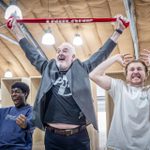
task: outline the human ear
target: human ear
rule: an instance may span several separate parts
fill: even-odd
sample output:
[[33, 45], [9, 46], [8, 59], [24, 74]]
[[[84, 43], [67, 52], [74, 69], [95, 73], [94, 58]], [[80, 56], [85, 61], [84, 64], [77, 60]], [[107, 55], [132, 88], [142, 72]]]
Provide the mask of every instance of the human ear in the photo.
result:
[[74, 54], [73, 53], [72, 57], [74, 61], [75, 59], [76, 58]]
[[27, 93], [23, 93], [25, 98], [26, 100], [28, 95]]
[[127, 73], [124, 67], [123, 68], [123, 74], [126, 78]]
[[149, 76], [149, 72], [150, 71], [146, 72], [145, 80], [147, 80]]

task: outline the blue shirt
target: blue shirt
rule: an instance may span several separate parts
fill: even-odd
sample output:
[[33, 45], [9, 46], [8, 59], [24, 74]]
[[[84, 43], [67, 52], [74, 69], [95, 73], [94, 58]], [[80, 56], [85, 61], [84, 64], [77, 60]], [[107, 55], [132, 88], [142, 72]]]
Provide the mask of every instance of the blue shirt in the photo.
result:
[[[5, 108], [1, 108], [0, 111], [0, 150], [31, 150], [32, 148], [32, 134], [34, 129], [30, 121], [29, 121], [31, 118], [32, 108], [30, 105], [26, 105], [26, 106], [19, 108], [13, 107], [15, 106]], [[21, 113], [27, 117], [27, 128], [25, 129], [20, 128], [16, 123], [16, 119]]]

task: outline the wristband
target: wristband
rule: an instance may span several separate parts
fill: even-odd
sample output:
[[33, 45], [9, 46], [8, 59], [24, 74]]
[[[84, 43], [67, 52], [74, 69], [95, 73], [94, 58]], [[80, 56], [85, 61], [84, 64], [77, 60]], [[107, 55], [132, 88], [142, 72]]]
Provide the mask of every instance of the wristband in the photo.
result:
[[120, 34], [122, 34], [123, 31], [119, 29], [114, 30]]

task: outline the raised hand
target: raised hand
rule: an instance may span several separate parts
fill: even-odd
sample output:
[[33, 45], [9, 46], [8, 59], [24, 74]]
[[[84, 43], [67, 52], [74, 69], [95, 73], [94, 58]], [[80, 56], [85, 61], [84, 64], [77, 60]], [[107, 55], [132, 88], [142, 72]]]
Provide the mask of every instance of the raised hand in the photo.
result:
[[117, 57], [117, 62], [118, 62], [124, 67], [130, 62], [133, 60], [133, 56], [130, 54], [118, 54]]
[[25, 116], [22, 114], [21, 113], [17, 119], [16, 118], [16, 122], [21, 128], [25, 129], [27, 127], [27, 123], [26, 120], [27, 120], [26, 116]]
[[121, 15], [116, 15], [115, 17], [117, 20], [115, 24], [117, 30], [118, 28], [121, 32], [122, 31], [126, 28], [127, 28], [129, 24], [129, 20], [125, 17], [124, 17]]
[[140, 60], [144, 62], [146, 62], [144, 63], [148, 66], [150, 66], [150, 50], [146, 49], [145, 49], [141, 51], [140, 56]]
[[7, 22], [7, 26], [15, 35], [18, 41], [19, 41], [23, 38], [25, 37], [21, 29], [21, 27], [22, 27], [20, 23], [17, 23], [17, 19], [16, 21], [17, 18], [13, 16], [9, 18]]
[[124, 62], [123, 66], [125, 66], [129, 63], [134, 60], [134, 57], [130, 54], [124, 54], [123, 57]]

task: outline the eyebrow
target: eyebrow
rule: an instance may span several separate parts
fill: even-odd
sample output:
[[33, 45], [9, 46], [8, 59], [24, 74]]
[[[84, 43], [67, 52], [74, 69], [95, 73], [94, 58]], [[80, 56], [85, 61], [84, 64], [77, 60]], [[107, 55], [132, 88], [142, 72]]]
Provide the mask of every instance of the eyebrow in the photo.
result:
[[10, 90], [13, 91], [21, 91], [22, 93], [22, 90], [18, 88], [17, 89], [15, 88]]
[[134, 67], [130, 67], [129, 69], [138, 68], [143, 69], [141, 68], [145, 69], [145, 68], [141, 66], [136, 67], [132, 66]]

